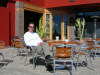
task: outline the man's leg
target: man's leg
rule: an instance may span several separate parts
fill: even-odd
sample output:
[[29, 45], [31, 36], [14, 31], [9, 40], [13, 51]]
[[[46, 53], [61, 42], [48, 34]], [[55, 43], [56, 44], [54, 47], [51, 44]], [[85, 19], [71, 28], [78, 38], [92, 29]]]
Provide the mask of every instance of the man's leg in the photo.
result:
[[50, 53], [50, 48], [48, 44], [49, 43], [44, 42], [42, 46], [43, 52], [44, 50], [45, 57], [46, 65], [45, 65], [47, 69], [47, 71], [53, 71], [53, 68], [51, 64], [53, 63], [53, 59], [52, 61]]
[[44, 42], [42, 45], [43, 53], [44, 51], [45, 56], [50, 55], [50, 48], [48, 44], [49, 43]]
[[34, 53], [34, 49], [37, 53], [43, 54], [44, 52], [45, 58], [46, 59], [50, 59], [51, 57], [50, 52], [50, 48], [48, 44], [48, 43], [45, 42], [41, 45], [43, 46], [39, 46], [33, 47], [33, 50], [32, 50]]
[[32, 52], [34, 53], [35, 52], [39, 54], [43, 54], [43, 51], [41, 46], [34, 46], [36, 47], [32, 47]]
[[46, 63], [50, 64], [51, 63], [53, 62], [51, 58], [50, 52], [50, 48], [48, 44], [49, 43], [44, 42], [42, 45], [42, 48], [45, 55], [45, 59]]
[[41, 45], [43, 46], [40, 46], [32, 47], [32, 51], [35, 52], [40, 53], [40, 54], [44, 53], [45, 57], [49, 55], [50, 55], [50, 49], [49, 45], [45, 42]]
[[50, 60], [50, 50], [49, 46], [45, 41], [42, 45], [42, 46], [33, 47], [33, 50], [36, 50], [37, 53], [44, 53], [45, 55], [45, 57], [46, 65], [45, 65], [48, 71], [49, 71], [53, 70], [51, 65], [49, 65], [53, 62]]

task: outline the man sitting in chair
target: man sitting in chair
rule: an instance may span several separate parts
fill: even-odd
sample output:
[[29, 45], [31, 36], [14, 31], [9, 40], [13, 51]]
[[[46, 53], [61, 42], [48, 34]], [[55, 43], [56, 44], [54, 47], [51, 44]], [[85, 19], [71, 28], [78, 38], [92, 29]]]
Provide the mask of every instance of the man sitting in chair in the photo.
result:
[[34, 33], [35, 28], [34, 30], [35, 26], [34, 23], [30, 22], [32, 23], [29, 23], [28, 28], [28, 33], [27, 31], [24, 35], [24, 40], [26, 45], [33, 48], [31, 49], [35, 51], [32, 52], [36, 51], [37, 53], [41, 53], [45, 55], [45, 61], [49, 63], [50, 61], [51, 63], [50, 49], [47, 43], [42, 41], [38, 34], [35, 32]]

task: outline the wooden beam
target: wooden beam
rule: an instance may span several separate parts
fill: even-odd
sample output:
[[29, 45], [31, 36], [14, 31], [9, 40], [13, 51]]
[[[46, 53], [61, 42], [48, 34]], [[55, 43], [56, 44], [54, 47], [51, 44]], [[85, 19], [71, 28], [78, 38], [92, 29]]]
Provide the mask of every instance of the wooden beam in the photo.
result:
[[63, 8], [50, 8], [45, 10], [46, 13], [50, 13], [58, 15], [57, 14], [59, 15], [60, 14], [67, 14], [68, 13], [67, 8], [61, 7]]
[[64, 15], [60, 15], [62, 16], [61, 27], [61, 41], [63, 39], [64, 35]]
[[23, 4], [24, 10], [32, 11], [40, 13], [44, 13], [45, 8], [34, 5], [26, 3]]
[[[43, 13], [43, 18], [42, 16], [43, 20], [43, 25], [46, 26], [46, 13]], [[46, 33], [46, 30], [45, 31]]]
[[68, 21], [67, 32], [67, 39], [71, 40], [70, 39], [70, 22], [69, 21], [70, 17], [68, 15]]
[[52, 19], [52, 14], [50, 14], [50, 39], [51, 41], [53, 36], [52, 35], [52, 22], [53, 24]]

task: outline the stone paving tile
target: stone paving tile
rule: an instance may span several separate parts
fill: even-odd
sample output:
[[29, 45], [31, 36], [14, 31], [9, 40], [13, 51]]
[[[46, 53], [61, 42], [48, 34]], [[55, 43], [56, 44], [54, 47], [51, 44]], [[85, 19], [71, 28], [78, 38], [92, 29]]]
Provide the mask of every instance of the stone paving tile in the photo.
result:
[[[33, 66], [31, 63], [30, 65], [29, 61], [31, 58], [32, 57], [28, 57], [27, 63], [29, 63], [28, 65], [24, 66], [25, 62], [25, 56], [23, 59], [22, 56], [16, 56], [14, 55], [16, 55], [16, 50], [14, 54], [13, 52], [13, 54], [15, 57], [13, 57], [12, 59], [12, 55], [13, 48], [7, 48], [5, 49], [4, 50], [4, 55], [6, 59], [13, 60], [13, 62], [11, 62], [5, 66], [1, 67], [0, 70], [0, 75], [52, 75], [54, 74], [47, 71], [46, 70], [45, 66], [43, 65], [37, 65], [35, 70], [34, 71]], [[94, 67], [94, 70], [90, 70], [89, 68], [83, 67], [78, 67], [78, 70], [74, 72], [76, 73], [73, 74], [78, 75], [100, 75], [100, 57], [96, 57], [95, 59], [92, 59]], [[57, 70], [56, 72], [57, 74], [55, 75], [70, 75], [70, 72], [67, 70]], [[84, 60], [83, 56], [81, 59]], [[89, 67], [91, 67], [90, 64]]]

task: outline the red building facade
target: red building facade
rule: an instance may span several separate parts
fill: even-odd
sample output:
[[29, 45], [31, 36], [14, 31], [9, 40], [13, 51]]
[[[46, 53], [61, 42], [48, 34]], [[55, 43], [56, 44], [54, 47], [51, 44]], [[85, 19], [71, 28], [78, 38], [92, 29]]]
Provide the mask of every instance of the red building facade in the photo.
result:
[[[34, 14], [36, 14], [32, 16], [35, 17], [35, 15], [41, 15], [39, 16], [38, 16], [37, 20], [39, 20], [40, 16], [43, 16], [43, 24], [46, 25], [47, 25], [47, 17], [49, 17], [49, 38], [52, 39], [53, 39], [53, 35], [57, 34], [58, 36], [58, 32], [60, 34], [62, 35], [59, 35], [61, 38], [61, 39], [66, 35], [68, 39], [72, 38], [74, 36], [75, 38], [73, 28], [75, 31], [75, 26], [71, 25], [69, 19], [70, 21], [70, 17], [76, 18], [77, 16], [77, 14], [85, 14], [81, 12], [97, 12], [97, 14], [100, 10], [100, 0], [72, 0], [74, 1], [66, 0], [8, 0], [7, 5], [6, 7], [5, 7], [1, 5], [0, 8], [0, 27], [1, 25], [0, 30], [0, 40], [5, 41], [7, 46], [11, 44], [11, 39], [16, 36], [18, 36], [22, 37], [25, 31], [25, 24], [27, 21], [27, 19], [30, 15], [29, 14], [27, 18], [27, 14], [27, 13]], [[56, 18], [62, 18], [58, 20], [60, 21], [59, 22], [58, 26], [61, 23], [60, 27], [61, 25], [60, 33], [55, 28], [54, 32], [52, 29], [53, 25], [52, 26], [53, 22], [52, 20], [54, 20], [55, 22], [56, 23], [56, 20], [54, 19], [58, 19]], [[66, 24], [65, 21], [68, 20], [67, 22], [67, 26], [68, 27], [63, 26]], [[68, 19], [64, 17], [67, 15]], [[65, 31], [63, 31], [67, 28], [67, 32]], [[37, 21], [34, 20], [36, 23]], [[84, 13], [87, 14], [89, 13]], [[52, 33], [55, 32], [54, 34]], [[26, 16], [25, 15], [26, 12]], [[26, 17], [26, 19], [24, 18]], [[33, 17], [32, 21], [33, 19], [34, 19]], [[98, 9], [95, 9], [96, 8]], [[91, 35], [92, 37], [92, 34]]]

